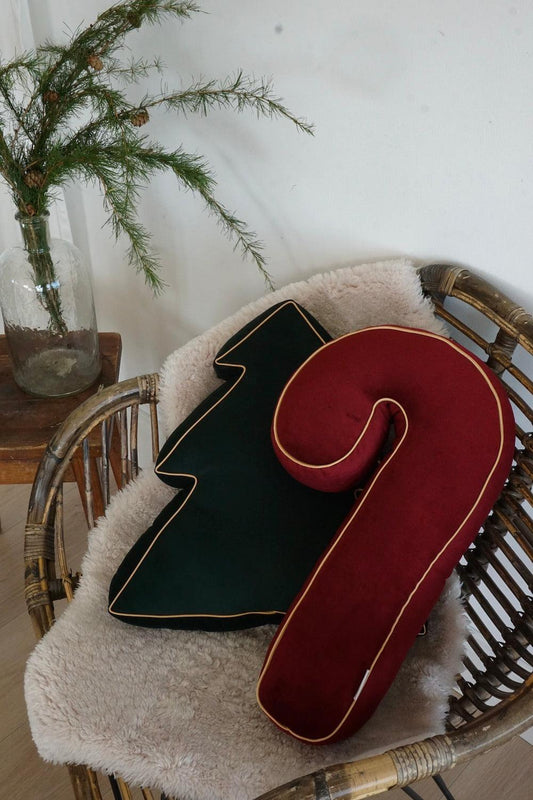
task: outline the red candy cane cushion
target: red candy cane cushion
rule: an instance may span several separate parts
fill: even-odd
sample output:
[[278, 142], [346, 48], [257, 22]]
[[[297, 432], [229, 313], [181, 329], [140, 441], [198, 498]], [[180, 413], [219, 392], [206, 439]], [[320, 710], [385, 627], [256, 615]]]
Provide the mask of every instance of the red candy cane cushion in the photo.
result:
[[[384, 325], [355, 332], [322, 346], [300, 367], [284, 389], [277, 406], [272, 429], [273, 444], [280, 461], [295, 478], [316, 489], [335, 492], [357, 484], [374, 467], [365, 488], [288, 611], [271, 644], [258, 682], [257, 697], [262, 710], [283, 730], [302, 741], [319, 744], [337, 740], [353, 734], [375, 710], [440, 593], [447, 577], [475, 536], [497, 498], [509, 473], [514, 450], [514, 418], [503, 384], [486, 365], [458, 344], [429, 332]], [[391, 426], [395, 435], [393, 448], [376, 469], [375, 463]]]

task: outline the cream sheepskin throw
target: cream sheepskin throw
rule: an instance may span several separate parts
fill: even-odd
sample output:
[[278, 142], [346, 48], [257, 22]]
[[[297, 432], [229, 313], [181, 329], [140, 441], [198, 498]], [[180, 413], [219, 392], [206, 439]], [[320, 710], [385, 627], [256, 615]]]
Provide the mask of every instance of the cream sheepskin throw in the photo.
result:
[[[32, 733], [41, 757], [56, 763], [86, 763], [98, 770], [119, 774], [131, 783], [157, 788], [182, 800], [245, 800], [327, 764], [349, 760], [398, 744], [442, 732], [447, 703], [460, 663], [465, 627], [456, 577], [451, 578], [429, 621], [428, 634], [417, 639], [391, 689], [370, 721], [352, 739], [318, 748], [300, 743], [281, 733], [261, 712], [255, 701], [256, 682], [274, 626], [220, 633], [144, 629], [125, 624], [107, 614], [107, 596], [110, 579], [127, 551], [174, 494], [149, 469], [113, 499], [107, 514], [90, 534], [82, 581], [74, 599], [28, 660], [25, 682], [26, 701]], [[213, 357], [227, 338], [269, 306], [290, 296], [303, 305], [335, 336], [362, 327], [381, 323], [401, 324], [443, 333], [428, 301], [422, 297], [415, 268], [403, 259], [345, 268], [296, 283], [256, 301], [169, 356], [162, 370], [161, 413], [166, 436], [219, 383], [212, 370]]]

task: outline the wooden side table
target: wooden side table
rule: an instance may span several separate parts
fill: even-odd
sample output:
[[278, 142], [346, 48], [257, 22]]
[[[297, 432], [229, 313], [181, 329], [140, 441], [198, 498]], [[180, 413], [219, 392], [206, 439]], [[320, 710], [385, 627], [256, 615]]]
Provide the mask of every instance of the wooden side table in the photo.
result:
[[[64, 419], [83, 401], [97, 392], [100, 386], [108, 386], [118, 381], [122, 346], [120, 333], [100, 333], [99, 338], [102, 363], [101, 374], [92, 386], [77, 395], [61, 398], [36, 398], [25, 393], [14, 383], [5, 335], [0, 336], [0, 484], [25, 484], [33, 482], [39, 462], [50, 439]], [[80, 489], [80, 495], [84, 497], [83, 487], [84, 483], [83, 465], [80, 457], [74, 460], [65, 477], [65, 481], [76, 481]], [[97, 476], [96, 458], [101, 454], [101, 447], [96, 436], [95, 441], [91, 446], [91, 471]], [[95, 516], [103, 512], [103, 505], [95, 495]]]

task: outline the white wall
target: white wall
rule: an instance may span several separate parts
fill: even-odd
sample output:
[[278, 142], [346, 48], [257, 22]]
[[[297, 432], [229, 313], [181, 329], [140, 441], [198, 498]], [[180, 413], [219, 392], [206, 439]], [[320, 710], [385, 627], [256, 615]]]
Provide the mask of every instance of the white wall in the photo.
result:
[[[264, 241], [270, 269], [278, 285], [342, 263], [407, 254], [418, 261], [447, 260], [477, 269], [533, 310], [533, 286], [530, 278], [533, 255], [533, 4], [524, 0], [509, 3], [498, 0], [338, 0], [327, 4], [313, 0], [271, 0], [267, 3], [203, 0], [205, 13], [182, 25], [177, 22], [139, 32], [129, 40], [136, 55], [160, 53], [167, 65], [166, 80], [170, 86], [194, 76], [221, 76], [240, 67], [257, 75], [272, 75], [277, 91], [294, 111], [316, 124], [315, 138], [300, 134], [287, 123], [216, 111], [208, 118], [155, 115], [146, 131], [170, 148], [180, 145], [208, 156], [219, 180], [219, 198], [248, 222]], [[123, 377], [158, 368], [167, 353], [264, 291], [264, 285], [251, 262], [243, 263], [196, 197], [178, 190], [174, 180], [165, 175], [151, 184], [138, 211], [153, 235], [168, 286], [163, 297], [155, 300], [124, 260], [124, 247], [115, 245], [108, 229], [101, 230], [104, 216], [97, 190], [74, 186], [65, 193], [74, 239], [91, 260], [100, 330], [120, 330], [124, 344]], [[88, 22], [109, 4], [107, 0], [29, 0], [36, 36], [63, 36], [65, 28]]]

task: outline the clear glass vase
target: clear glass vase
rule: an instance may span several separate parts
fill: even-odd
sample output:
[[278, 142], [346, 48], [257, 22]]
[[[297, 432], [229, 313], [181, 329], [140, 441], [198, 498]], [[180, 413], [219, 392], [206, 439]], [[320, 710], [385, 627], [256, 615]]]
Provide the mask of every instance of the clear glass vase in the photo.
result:
[[0, 256], [0, 305], [16, 383], [26, 392], [41, 397], [65, 396], [77, 393], [91, 385], [100, 374], [100, 356], [93, 297], [89, 274], [82, 255], [74, 245], [67, 241], [48, 238], [48, 214], [32, 216], [16, 215], [22, 233], [23, 245], [9, 249]]

